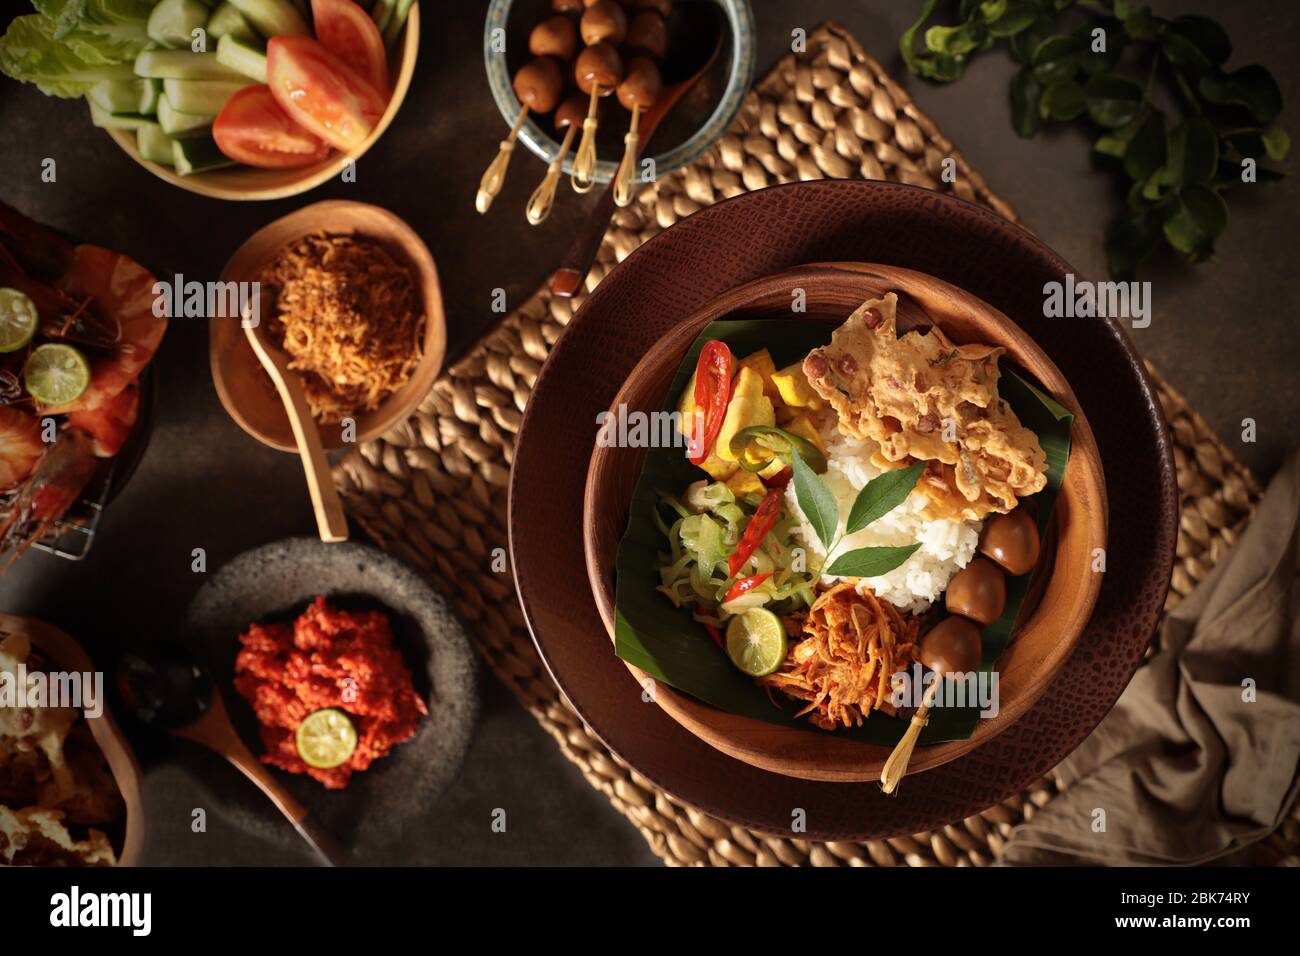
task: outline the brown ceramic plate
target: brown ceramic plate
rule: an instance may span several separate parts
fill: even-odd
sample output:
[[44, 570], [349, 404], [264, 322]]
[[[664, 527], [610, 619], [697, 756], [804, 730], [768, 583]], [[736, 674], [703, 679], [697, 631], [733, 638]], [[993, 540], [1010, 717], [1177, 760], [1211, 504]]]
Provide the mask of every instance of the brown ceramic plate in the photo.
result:
[[[557, 342], [534, 387], [516, 446], [509, 502], [512, 562], [525, 616], [552, 676], [575, 709], [606, 745], [645, 777], [682, 800], [725, 820], [767, 831], [789, 833], [794, 810], [804, 810], [807, 839], [860, 840], [921, 832], [965, 818], [1010, 796], [1049, 770], [1080, 743], [1111, 708], [1142, 659], [1168, 590], [1177, 532], [1177, 489], [1169, 437], [1143, 366], [1119, 326], [1106, 319], [1048, 319], [1043, 316], [1043, 286], [1074, 270], [1030, 233], [987, 210], [916, 187], [880, 182], [832, 180], [777, 186], [725, 200], [698, 212], [641, 246], [603, 280]], [[838, 261], [891, 264], [932, 275], [973, 294], [1008, 316], [1038, 344], [1069, 381], [1094, 433], [1105, 470], [1110, 522], [1106, 571], [1092, 616], [1072, 653], [1035, 706], [989, 743], [943, 766], [907, 778], [896, 797], [884, 797], [876, 783], [817, 783], [760, 770], [720, 753], [640, 697], [640, 687], [610, 648], [585, 575], [581, 531], [584, 481], [598, 413], [607, 408], [634, 366], [672, 327], [732, 287], [807, 263]]]
[[[650, 413], [660, 410], [683, 356], [704, 327], [718, 319], [790, 319], [791, 289], [804, 290], [806, 311], [796, 317], [825, 326], [827, 337], [862, 301], [893, 291], [927, 323], [937, 323], [954, 342], [995, 344], [1007, 349], [1002, 362], [1026, 372], [1074, 415], [1071, 455], [1055, 508], [1055, 532], [1040, 562], [1035, 602], [1024, 606], [1018, 625], [998, 662], [1000, 706], [995, 716], [980, 721], [970, 738], [917, 748], [906, 772], [917, 773], [958, 758], [1001, 733], [1031, 707], [1069, 656], [1093, 610], [1102, 577], [1090, 570], [1094, 548], [1106, 546], [1106, 493], [1096, 442], [1071, 387], [1057, 367], [1020, 328], [981, 300], [930, 276], [886, 265], [846, 264], [802, 267], [747, 283], [720, 296], [672, 329], [635, 367], [610, 407]], [[848, 782], [877, 780], [893, 748], [802, 727], [786, 726], [726, 712], [662, 684], [655, 688], [655, 701], [683, 726], [726, 754], [763, 769], [807, 779]], [[613, 572], [633, 490], [645, 459], [645, 449], [595, 446], [585, 482], [584, 547], [593, 596], [611, 640], [614, 636], [615, 576]], [[627, 664], [643, 687], [648, 675]]]
[[[358, 444], [371, 440], [407, 418], [424, 398], [441, 368], [446, 344], [445, 315], [436, 266], [425, 244], [408, 224], [392, 213], [377, 206], [350, 201], [332, 200], [309, 205], [274, 221], [253, 234], [234, 254], [221, 274], [221, 282], [251, 282], [272, 258], [288, 245], [316, 232], [363, 237], [379, 243], [399, 262], [408, 266], [423, 303], [426, 317], [422, 357], [407, 383], [372, 411], [356, 414]], [[244, 430], [263, 443], [283, 451], [297, 452], [297, 446], [282, 401], [250, 346], [239, 319], [214, 317], [209, 324], [210, 363], [216, 392], [227, 411]], [[340, 425], [318, 425], [324, 448], [337, 449], [343, 445]]]
[[[103, 712], [97, 717], [85, 717], [95, 740], [103, 754], [125, 804], [125, 819], [120, 827], [103, 827], [118, 856], [118, 866], [135, 866], [143, 846], [144, 824], [140, 769], [133, 752], [109, 710], [105, 701]], [[0, 613], [0, 631], [26, 634], [32, 643], [62, 670], [90, 673], [96, 671], [89, 657], [76, 640], [60, 629], [36, 619]]]

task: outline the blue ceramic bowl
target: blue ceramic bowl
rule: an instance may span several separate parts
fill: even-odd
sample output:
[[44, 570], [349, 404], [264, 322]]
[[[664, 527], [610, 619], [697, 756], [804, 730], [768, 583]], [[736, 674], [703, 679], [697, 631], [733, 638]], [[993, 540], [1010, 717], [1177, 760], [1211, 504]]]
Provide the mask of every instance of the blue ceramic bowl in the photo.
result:
[[[656, 176], [665, 175], [696, 160], [721, 136], [737, 115], [752, 82], [755, 68], [755, 28], [753, 14], [748, 0], [683, 0], [687, 2], [713, 2], [723, 11], [729, 44], [721, 54], [729, 58], [726, 85], [712, 114], [691, 136], [663, 153], [654, 156]], [[494, 38], [508, 32], [510, 16], [515, 0], [490, 0], [486, 19], [483, 46], [486, 71], [493, 97], [507, 125], [513, 124], [522, 106], [513, 90], [507, 54], [493, 50]], [[548, 164], [558, 153], [561, 144], [530, 115], [520, 128], [519, 139], [536, 155]], [[600, 159], [595, 174], [596, 182], [609, 183], [622, 156], [616, 155]], [[569, 175], [575, 145], [563, 165], [564, 174]]]

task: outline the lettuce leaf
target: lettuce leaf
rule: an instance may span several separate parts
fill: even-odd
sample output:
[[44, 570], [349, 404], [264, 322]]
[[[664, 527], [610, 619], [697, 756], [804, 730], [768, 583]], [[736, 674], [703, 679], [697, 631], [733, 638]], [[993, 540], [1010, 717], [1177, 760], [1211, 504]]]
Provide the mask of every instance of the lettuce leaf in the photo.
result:
[[133, 58], [149, 43], [146, 31], [147, 19], [157, 0], [32, 0], [39, 13], [15, 18], [0, 39], [0, 71], [14, 79], [35, 84], [46, 96], [79, 97], [101, 80], [131, 78]]

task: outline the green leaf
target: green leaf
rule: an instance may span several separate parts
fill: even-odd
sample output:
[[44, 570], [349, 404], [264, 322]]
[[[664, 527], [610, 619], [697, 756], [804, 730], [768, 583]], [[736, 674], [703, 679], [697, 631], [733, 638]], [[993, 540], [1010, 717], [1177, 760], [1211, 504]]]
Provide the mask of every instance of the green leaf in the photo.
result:
[[1166, 154], [1165, 118], [1163, 113], [1154, 109], [1141, 125], [1130, 142], [1124, 158], [1124, 170], [1130, 178], [1142, 183], [1165, 164]]
[[1010, 92], [1013, 128], [1017, 134], [1023, 138], [1033, 137], [1041, 129], [1042, 119], [1039, 110], [1039, 104], [1043, 89], [1035, 78], [1033, 71], [1029, 66], [1023, 66], [1012, 81]]
[[887, 573], [902, 565], [920, 546], [919, 542], [908, 546], [896, 547], [871, 547], [854, 550], [841, 555], [826, 569], [826, 573], [834, 575], [865, 578], [876, 577]]
[[1171, 245], [1194, 261], [1199, 261], [1211, 255], [1216, 240], [1226, 227], [1227, 219], [1226, 203], [1218, 193], [1206, 186], [1199, 184], [1190, 184], [1178, 192], [1164, 221], [1163, 232], [1166, 239]]
[[1237, 105], [1246, 108], [1258, 122], [1267, 123], [1277, 116], [1282, 107], [1282, 93], [1271, 73], [1260, 65], [1248, 65], [1230, 74], [1222, 71], [1213, 72], [1202, 77], [1198, 87], [1202, 96], [1211, 103], [1222, 105]]
[[1232, 48], [1230, 38], [1217, 22], [1208, 18], [1196, 16], [1179, 16], [1168, 25], [1161, 39], [1161, 47], [1167, 59], [1177, 65], [1202, 70], [1224, 63], [1230, 57]]
[[1011, 54], [1016, 61], [1025, 64], [1031, 62], [1035, 50], [1045, 39], [1053, 35], [1055, 31], [1055, 19], [1039, 14], [1028, 27], [1023, 29], [1010, 38], [1009, 45]]
[[1290, 150], [1290, 140], [1287, 131], [1280, 127], [1273, 127], [1263, 134], [1261, 138], [1264, 147], [1269, 157], [1275, 161], [1281, 161], [1285, 159]]
[[917, 75], [929, 80], [942, 83], [952, 82], [960, 77], [964, 71], [964, 60], [947, 54], [940, 54], [929, 52], [918, 55], [917, 61]]
[[1008, 5], [1008, 0], [985, 0], [980, 3], [979, 9], [980, 15], [986, 23], [991, 23], [1001, 18], [1006, 12]]
[[925, 462], [917, 462], [907, 468], [889, 471], [869, 481], [856, 497], [847, 521], [846, 533], [851, 534], [861, 530], [876, 520], [887, 514], [903, 502], [911, 492], [925, 467]]
[[1156, 38], [1159, 34], [1161, 21], [1153, 16], [1149, 7], [1142, 7], [1126, 16], [1122, 17], [1125, 29], [1129, 35], [1135, 39], [1148, 40]]
[[1030, 2], [1014, 2], [1008, 4], [1006, 10], [1001, 16], [988, 22], [988, 30], [990, 35], [996, 38], [1009, 38], [1018, 36], [1031, 27], [1038, 18], [1038, 12]]
[[1118, 136], [1110, 134], [1105, 134], [1097, 139], [1093, 145], [1093, 151], [1115, 158], [1122, 159], [1127, 149], [1128, 141]]
[[1217, 167], [1219, 146], [1217, 133], [1211, 123], [1201, 115], [1193, 116], [1169, 133], [1167, 141], [1168, 157], [1162, 182], [1176, 189], [1187, 183], [1208, 183], [1212, 178]]
[[926, 0], [917, 19], [902, 35], [899, 42], [900, 53], [909, 71], [917, 75], [921, 75], [919, 55], [916, 49], [916, 38], [921, 29], [930, 18], [938, 4], [938, 0]]
[[969, 24], [962, 24], [957, 26], [932, 26], [925, 33], [925, 45], [931, 52], [957, 57], [975, 51], [982, 39], [984, 28]]
[[1132, 80], [1111, 74], [1102, 73], [1090, 77], [1084, 89], [1088, 114], [1093, 121], [1104, 127], [1120, 127], [1132, 122], [1142, 104], [1143, 94], [1141, 86]]
[[1045, 118], [1067, 121], [1075, 119], [1083, 113], [1086, 107], [1084, 88], [1072, 79], [1049, 86], [1044, 92], [1040, 101], [1040, 114]]
[[1038, 45], [1033, 54], [1032, 62], [1036, 79], [1045, 86], [1073, 78], [1078, 69], [1080, 58], [1084, 48], [1082, 41], [1076, 36], [1062, 35], [1058, 34], [1047, 38]]
[[829, 550], [838, 529], [839, 514], [837, 500], [823, 481], [799, 455], [793, 455], [791, 459], [796, 500], [824, 547]]
[[[1127, 41], [1121, 22], [1111, 18], [1090, 21], [1074, 32], [1085, 46], [1079, 63], [1085, 71], [1091, 75], [1112, 71], [1119, 63]], [[1096, 40], [1093, 35], [1098, 28], [1104, 32], [1102, 38], [1104, 50], [1095, 50]]]
[[1159, 247], [1163, 237], [1164, 208], [1158, 206], [1150, 206], [1132, 212], [1118, 221], [1108, 230], [1105, 245], [1109, 272], [1112, 278], [1119, 281], [1131, 281], [1135, 278], [1138, 265]]

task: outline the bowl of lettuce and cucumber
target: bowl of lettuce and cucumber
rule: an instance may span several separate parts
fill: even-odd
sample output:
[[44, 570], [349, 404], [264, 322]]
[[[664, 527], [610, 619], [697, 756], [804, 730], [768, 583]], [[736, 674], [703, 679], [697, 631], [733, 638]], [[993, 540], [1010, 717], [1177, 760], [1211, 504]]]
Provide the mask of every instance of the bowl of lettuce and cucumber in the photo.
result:
[[270, 37], [289, 34], [313, 36], [312, 0], [32, 0], [33, 13], [14, 18], [0, 41], [0, 72], [60, 98], [85, 98], [92, 125], [104, 129], [127, 154], [158, 177], [189, 191], [217, 198], [240, 200], [276, 199], [300, 194], [338, 175], [363, 154], [387, 128], [408, 92], [418, 48], [418, 4], [412, 0], [356, 0], [359, 9], [375, 26], [385, 50], [391, 94], [381, 117], [357, 147], [347, 151], [335, 150], [311, 164], [284, 168], [261, 168], [240, 163], [223, 153], [212, 136], [212, 125], [226, 103], [244, 88], [267, 82], [266, 44]]

